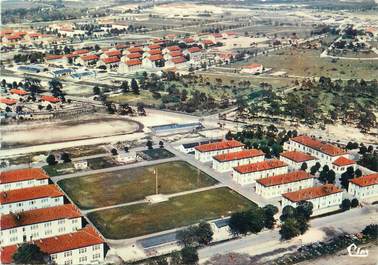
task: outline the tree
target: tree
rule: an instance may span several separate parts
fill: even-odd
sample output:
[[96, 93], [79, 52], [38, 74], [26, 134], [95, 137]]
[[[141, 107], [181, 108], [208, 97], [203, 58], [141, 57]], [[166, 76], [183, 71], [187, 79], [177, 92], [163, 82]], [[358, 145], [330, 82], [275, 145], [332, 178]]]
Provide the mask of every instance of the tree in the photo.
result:
[[310, 169], [310, 173], [313, 175], [315, 175], [318, 170], [318, 167], [317, 169], [316, 165], [312, 166]]
[[192, 264], [196, 264], [198, 261], [199, 260], [198, 255], [196, 248], [192, 247], [188, 246], [190, 247], [184, 247], [181, 251], [181, 255], [183, 264], [188, 264], [188, 265]]
[[269, 204], [263, 207], [264, 215], [264, 226], [269, 229], [273, 229], [276, 221], [274, 217], [275, 214], [278, 213], [278, 209], [276, 206]]
[[294, 207], [289, 205], [285, 206], [282, 210], [282, 213], [279, 220], [284, 221], [290, 218], [294, 218], [296, 214], [296, 211]]
[[231, 131], [228, 131], [226, 135], [225, 134], [225, 139], [228, 140], [232, 140], [233, 139], [233, 135], [232, 135]]
[[49, 163], [47, 164], [51, 166], [57, 164], [57, 162], [55, 156], [52, 154], [51, 154], [46, 158], [46, 162]]
[[329, 170], [327, 173], [326, 179], [327, 183], [334, 184], [335, 182], [336, 174], [333, 170]]
[[235, 234], [259, 233], [264, 227], [265, 225], [265, 214], [263, 210], [263, 209], [258, 207], [258, 208], [251, 209], [243, 212], [240, 212], [232, 214], [230, 220], [229, 224], [231, 231]]
[[12, 256], [13, 260], [16, 264], [46, 264], [45, 258], [46, 254], [42, 252], [38, 246], [34, 244], [23, 243]]
[[52, 110], [52, 106], [53, 105], [49, 104], [46, 106], [46, 110], [51, 111]]
[[357, 168], [354, 173], [355, 175], [355, 177], [361, 177], [362, 175], [362, 171], [358, 168]]
[[124, 150], [127, 154], [129, 151], [129, 147], [128, 146], [124, 146]]
[[140, 94], [139, 90], [139, 86], [136, 80], [133, 78], [131, 81], [131, 88], [134, 94], [138, 95]]
[[307, 201], [302, 201], [298, 203], [296, 208], [295, 211], [295, 215], [297, 219], [303, 219], [307, 221], [309, 220], [313, 212], [313, 205], [311, 202]]
[[116, 148], [112, 148], [114, 149], [111, 149], [111, 152], [113, 156], [118, 155], [118, 152]]
[[301, 170], [306, 171], [308, 167], [307, 163], [305, 162], [303, 162], [301, 166]]
[[93, 94], [96, 95], [100, 95], [101, 94], [101, 90], [98, 86], [94, 86], [96, 87], [93, 87]]
[[196, 234], [198, 242], [201, 245], [207, 245], [212, 241], [213, 237], [213, 232], [211, 227], [209, 223], [205, 222], [201, 222], [196, 229]]
[[159, 142], [159, 146], [160, 148], [164, 148], [164, 142], [160, 140]]
[[149, 150], [153, 149], [153, 142], [150, 140], [148, 140], [146, 144], [146, 146], [147, 146]]
[[298, 226], [298, 225], [297, 221], [293, 218], [289, 218], [283, 223], [279, 232], [281, 236], [282, 239], [287, 240], [297, 236], [301, 234], [301, 232]]
[[358, 206], [359, 204], [359, 202], [357, 198], [353, 198], [351, 201], [351, 207], [354, 208]]
[[125, 93], [129, 92], [130, 88], [128, 83], [127, 81], [123, 81], [120, 87], [120, 89], [121, 89], [123, 93]]
[[237, 235], [242, 234], [247, 234], [249, 229], [247, 220], [245, 212], [237, 212], [232, 214], [229, 222], [229, 226], [233, 234]]
[[351, 203], [349, 199], [344, 199], [341, 204], [341, 206], [340, 204], [341, 209], [345, 211], [350, 209], [351, 207]]
[[378, 237], [378, 224], [371, 224], [367, 226], [363, 229], [362, 233], [364, 234], [364, 235], [374, 239], [377, 239]]
[[61, 159], [64, 163], [68, 163], [72, 161], [71, 160], [70, 157], [68, 153], [64, 152], [63, 154], [62, 152]]

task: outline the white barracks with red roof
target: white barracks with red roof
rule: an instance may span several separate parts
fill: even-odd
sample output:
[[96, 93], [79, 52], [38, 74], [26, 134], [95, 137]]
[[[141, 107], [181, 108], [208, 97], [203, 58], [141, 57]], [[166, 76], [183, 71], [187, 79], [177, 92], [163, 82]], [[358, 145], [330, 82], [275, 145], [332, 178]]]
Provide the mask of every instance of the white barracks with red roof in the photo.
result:
[[272, 176], [256, 180], [256, 192], [257, 194], [266, 198], [272, 198], [281, 196], [284, 193], [296, 191], [314, 186], [314, 178], [315, 177], [304, 171], [300, 170], [301, 171], [295, 171], [288, 173], [280, 175]]
[[372, 202], [378, 199], [378, 173], [373, 173], [373, 174], [362, 176], [358, 178], [351, 179], [349, 183], [348, 192], [359, 200], [361, 201]]
[[238, 141], [234, 140], [224, 140], [224, 141], [205, 144], [199, 145], [195, 147], [195, 159], [199, 160], [201, 162], [208, 162], [212, 161], [213, 157], [214, 156], [222, 154], [226, 154], [231, 152], [235, 152], [243, 150], [244, 144]]
[[246, 164], [254, 163], [263, 161], [264, 159], [265, 154], [260, 150], [256, 149], [245, 149], [247, 150], [242, 150], [240, 151], [217, 155], [213, 157], [213, 165], [212, 163], [213, 169], [214, 169], [220, 172], [224, 172], [231, 171], [234, 167]]
[[32, 187], [37, 186], [45, 185], [49, 184], [49, 178], [42, 169], [35, 168], [28, 168], [15, 170], [10, 171], [0, 172], [0, 191], [5, 191], [19, 189]]
[[288, 205], [295, 207], [302, 201], [308, 201], [312, 203], [313, 207], [313, 212], [312, 216], [314, 216], [338, 210], [342, 202], [343, 196], [343, 191], [339, 188], [332, 184], [327, 184], [320, 186], [307, 188], [292, 192], [282, 194], [282, 208]]
[[297, 170], [301, 169], [302, 163], [306, 163], [308, 169], [315, 165], [318, 160], [318, 159], [306, 153], [299, 151], [287, 151], [280, 153], [280, 157], [279, 159], [289, 165], [289, 170]]

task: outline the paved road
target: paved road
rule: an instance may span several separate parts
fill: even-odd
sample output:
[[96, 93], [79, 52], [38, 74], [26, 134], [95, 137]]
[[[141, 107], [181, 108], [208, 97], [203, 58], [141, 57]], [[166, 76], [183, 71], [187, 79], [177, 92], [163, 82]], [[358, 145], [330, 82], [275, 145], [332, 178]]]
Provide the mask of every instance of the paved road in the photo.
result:
[[[203, 261], [217, 254], [224, 254], [232, 252], [238, 252], [247, 253], [251, 255], [255, 255], [265, 253], [275, 249], [286, 248], [293, 246], [300, 246], [301, 242], [297, 240], [282, 242], [278, 239], [280, 238], [278, 230], [273, 230], [271, 231], [265, 231], [255, 235], [251, 235], [240, 239], [234, 240], [208, 247], [199, 250], [199, 257], [201, 261]], [[372, 223], [376, 223], [378, 219], [378, 205], [367, 208], [357, 208], [346, 212], [312, 220], [310, 223], [312, 228], [306, 233], [310, 233], [313, 229], [320, 229], [329, 228], [344, 232], [352, 233], [359, 232], [367, 225]], [[314, 241], [319, 240], [314, 237]]]

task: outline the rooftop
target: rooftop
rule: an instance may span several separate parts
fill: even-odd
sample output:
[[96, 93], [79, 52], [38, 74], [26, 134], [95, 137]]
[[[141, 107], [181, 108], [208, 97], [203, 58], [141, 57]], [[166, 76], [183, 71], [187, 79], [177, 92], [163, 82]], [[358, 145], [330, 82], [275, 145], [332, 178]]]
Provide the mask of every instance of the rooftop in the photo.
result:
[[120, 61], [121, 60], [117, 57], [109, 57], [107, 58], [103, 58], [102, 61], [106, 64], [112, 63], [116, 63]]
[[9, 92], [13, 94], [21, 95], [25, 95], [29, 93], [28, 92], [24, 90], [20, 89], [17, 89], [13, 88], [12, 90], [11, 88]]
[[272, 160], [268, 160], [260, 162], [245, 165], [237, 166], [239, 167], [234, 167], [234, 170], [242, 174], [263, 171], [278, 168], [287, 166], [287, 164], [279, 160], [274, 159]]
[[267, 187], [272, 186], [280, 185], [289, 183], [303, 180], [312, 178], [315, 176], [313, 176], [308, 173], [304, 171], [300, 170], [301, 171], [296, 171], [284, 174], [269, 177], [261, 179], [255, 180], [260, 184]]
[[311, 148], [321, 152], [330, 156], [336, 156], [346, 154], [346, 151], [336, 146], [326, 143], [324, 143], [320, 141], [305, 135], [301, 135], [290, 139], [291, 140]]
[[236, 151], [238, 152], [233, 152], [225, 154], [221, 154], [216, 156], [214, 156], [214, 159], [220, 162], [224, 162], [229, 161], [238, 160], [246, 158], [250, 158], [260, 156], [264, 156], [265, 154], [261, 150], [255, 149], [245, 149], [247, 150]]
[[224, 140], [224, 141], [213, 143], [198, 145], [200, 146], [195, 147], [195, 149], [201, 152], [207, 152], [219, 150], [234, 148], [238, 147], [242, 147], [245, 145], [240, 142], [235, 140]]
[[373, 174], [362, 176], [358, 178], [351, 179], [350, 182], [351, 182], [361, 187], [364, 187], [373, 185], [377, 185], [378, 183], [378, 173], [373, 173]]
[[97, 60], [99, 57], [97, 55], [93, 54], [89, 55], [80, 56], [82, 57], [80, 58], [84, 61], [86, 61]]
[[296, 163], [304, 162], [312, 160], [315, 160], [316, 158], [308, 154], [298, 151], [285, 151], [287, 152], [283, 152], [279, 155], [293, 161], [298, 162]]
[[314, 199], [316, 198], [338, 193], [343, 191], [341, 189], [332, 184], [325, 184], [325, 185], [303, 189], [298, 191], [282, 194], [282, 196], [289, 200], [293, 202], [297, 202]]
[[77, 218], [81, 216], [80, 211], [72, 204], [66, 204], [59, 206], [39, 209], [21, 212], [22, 213], [18, 213], [19, 219], [17, 219], [17, 215], [12, 213], [10, 214], [3, 215], [0, 221], [1, 225], [1, 230], [7, 229], [39, 223], [47, 222], [62, 219], [68, 219]]
[[47, 101], [51, 103], [56, 103], [61, 101], [62, 100], [58, 98], [53, 96], [47, 95], [42, 95], [41, 98], [43, 101]]
[[45, 185], [26, 188], [18, 189], [16, 190], [4, 191], [0, 193], [0, 203], [2, 204], [6, 204], [36, 199], [50, 197], [59, 197], [64, 195], [55, 185], [51, 184], [52, 185]]
[[355, 164], [357, 163], [353, 160], [347, 158], [343, 156], [342, 156], [338, 158], [331, 164], [333, 164], [340, 167], [341, 166], [346, 166]]
[[126, 64], [129, 66], [140, 65], [142, 62], [138, 59], [132, 59], [127, 61], [126, 60]]
[[0, 172], [0, 184], [4, 184], [8, 183], [24, 181], [29, 180], [36, 179], [40, 180], [41, 179], [46, 179], [50, 178], [44, 173], [44, 171], [38, 168], [28, 168], [24, 169], [19, 169], [8, 171], [4, 171]]

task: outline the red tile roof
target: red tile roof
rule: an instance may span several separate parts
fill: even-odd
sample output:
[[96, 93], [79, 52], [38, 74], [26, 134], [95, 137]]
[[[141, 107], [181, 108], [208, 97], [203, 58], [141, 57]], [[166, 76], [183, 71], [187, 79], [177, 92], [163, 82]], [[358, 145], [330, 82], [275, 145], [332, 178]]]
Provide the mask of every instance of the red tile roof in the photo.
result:
[[304, 171], [300, 170], [301, 171], [296, 171], [284, 174], [269, 177], [256, 180], [258, 183], [262, 185], [267, 187], [269, 186], [273, 186], [285, 184], [308, 179], [315, 177]]
[[34, 38], [40, 37], [43, 35], [39, 33], [31, 33], [30, 32], [29, 37]]
[[320, 141], [305, 135], [301, 135], [290, 139], [291, 140], [311, 148], [321, 152], [330, 156], [334, 156], [346, 154], [345, 150], [342, 149], [333, 145], [326, 143], [324, 143]]
[[142, 63], [140, 60], [136, 59], [132, 59], [130, 60], [129, 60], [125, 63], [129, 66], [131, 66], [143, 64]]
[[61, 55], [56, 55], [52, 54], [51, 56], [50, 54], [45, 56], [46, 60], [52, 60], [61, 59], [65, 56]]
[[186, 58], [184, 57], [175, 57], [170, 60], [175, 64], [178, 64], [186, 62]]
[[[86, 226], [86, 227], [72, 233], [33, 241], [34, 244], [38, 245], [42, 252], [46, 253], [50, 255], [76, 249], [87, 247], [104, 243], [104, 241], [98, 233], [95, 230], [92, 226]], [[2, 264], [9, 264], [13, 262], [12, 258], [13, 254], [17, 251], [18, 245], [10, 245], [12, 246], [1, 247], [1, 260]]]
[[158, 55], [153, 55], [149, 57], [149, 60], [152, 61], [158, 61], [163, 59], [162, 55], [160, 54], [156, 54]]
[[353, 160], [347, 158], [343, 156], [342, 156], [338, 158], [334, 161], [331, 163], [333, 164], [340, 167], [342, 166], [346, 166], [355, 164], [357, 163]]
[[140, 47], [132, 47], [128, 49], [128, 52], [132, 53], [136, 53], [137, 52], [142, 53], [143, 51], [144, 50]]
[[142, 56], [142, 54], [138, 53], [131, 53], [127, 55], [127, 58], [132, 59], [141, 58]]
[[158, 44], [152, 44], [147, 47], [151, 50], [156, 49], [160, 49], [160, 45]]
[[293, 202], [297, 202], [314, 199], [316, 198], [325, 196], [338, 193], [343, 191], [341, 189], [332, 184], [325, 184], [325, 185], [303, 189], [298, 191], [282, 194], [282, 196], [289, 200]]
[[174, 52], [170, 52], [170, 55], [173, 57], [179, 57], [183, 56], [182, 52], [180, 51], [172, 51]]
[[165, 43], [165, 41], [160, 39], [153, 39], [152, 42], [155, 43]]
[[308, 154], [298, 151], [288, 151], [280, 153], [280, 156], [284, 157], [297, 163], [306, 162], [306, 161], [315, 160], [316, 158]]
[[202, 41], [202, 43], [206, 45], [212, 45], [215, 43], [211, 40], [206, 40], [208, 39]]
[[10, 93], [20, 95], [24, 95], [28, 94], [28, 92], [24, 90], [20, 89], [18, 89], [12, 88], [14, 89], [10, 89]]
[[238, 147], [242, 147], [245, 145], [240, 142], [235, 140], [224, 140], [222, 141], [213, 143], [203, 144], [195, 147], [195, 149], [201, 152], [207, 152], [220, 150], [234, 148]]
[[278, 168], [287, 166], [287, 164], [279, 160], [273, 159], [275, 160], [268, 160], [260, 162], [244, 165], [238, 166], [233, 169], [241, 174], [244, 174], [249, 173], [263, 171]]
[[76, 50], [71, 53], [74, 55], [78, 55], [85, 54], [89, 52], [89, 50], [83, 49], [79, 49], [81, 50]]
[[41, 98], [43, 101], [47, 101], [51, 103], [56, 103], [61, 101], [62, 100], [53, 96], [47, 95], [42, 95]]
[[106, 55], [110, 57], [114, 56], [118, 56], [121, 55], [121, 51], [117, 50], [111, 50], [113, 51], [109, 51], [105, 52]]
[[94, 54], [90, 54], [90, 55], [81, 56], [80, 58], [84, 61], [88, 61], [97, 60], [100, 58], [98, 56]]
[[124, 49], [130, 47], [128, 45], [124, 44], [117, 44], [115, 47], [118, 49]]
[[50, 178], [44, 173], [44, 171], [38, 168], [27, 168], [23, 169], [19, 169], [7, 171], [4, 171], [0, 172], [0, 184], [4, 184], [9, 183], [24, 181], [35, 179], [36, 180], [46, 179]]
[[357, 185], [361, 187], [369, 186], [373, 185], [377, 185], [378, 183], [378, 173], [375, 173], [373, 174], [362, 176], [358, 178], [351, 179], [350, 182]]
[[252, 64], [244, 66], [242, 67], [245, 69], [253, 69], [262, 67], [262, 65], [261, 64], [253, 63]]
[[15, 214], [9, 214], [3, 215], [0, 221], [0, 226], [1, 230], [7, 229], [39, 223], [42, 223], [57, 220], [64, 219], [68, 219], [79, 218], [81, 215], [79, 210], [72, 204], [67, 204], [63, 205], [27, 211], [19, 213], [20, 218], [18, 221]]
[[214, 36], [216, 38], [221, 38], [224, 36], [220, 33], [213, 33], [212, 36]]
[[19, 189], [16, 190], [4, 191], [0, 193], [0, 200], [1, 204], [5, 204], [17, 202], [49, 197], [59, 197], [64, 195], [55, 185], [51, 184], [52, 185], [47, 185], [31, 187], [27, 188]]
[[245, 150], [238, 151], [236, 152], [232, 152], [224, 154], [222, 154], [212, 157], [216, 160], [220, 162], [224, 162], [236, 160], [239, 160], [247, 158], [251, 158], [266, 155], [261, 150], [255, 149], [247, 149]]
[[151, 55], [161, 54], [163, 52], [159, 49], [154, 49], [147, 52]]
[[170, 52], [175, 51], [181, 51], [181, 48], [178, 46], [169, 46], [167, 47], [166, 47]]
[[120, 62], [120, 59], [117, 57], [111, 57], [107, 58], [103, 58], [102, 60], [105, 64], [114, 63]]
[[2, 103], [8, 105], [12, 105], [17, 103], [17, 100], [15, 99], [4, 98], [0, 98], [0, 103]]
[[185, 38], [182, 40], [186, 43], [193, 43], [194, 41], [194, 39], [192, 38]]
[[188, 49], [188, 52], [191, 53], [196, 53], [201, 51], [201, 48], [199, 47], [192, 47]]

